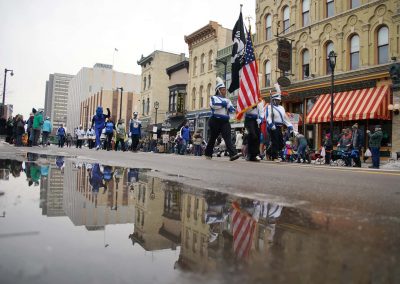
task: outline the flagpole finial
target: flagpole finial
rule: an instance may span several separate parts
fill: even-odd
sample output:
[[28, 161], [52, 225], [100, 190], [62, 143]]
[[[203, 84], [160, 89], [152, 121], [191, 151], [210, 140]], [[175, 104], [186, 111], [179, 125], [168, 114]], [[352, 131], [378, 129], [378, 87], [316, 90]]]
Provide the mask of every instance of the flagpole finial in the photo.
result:
[[243, 4], [240, 4], [240, 12], [242, 12], [242, 10]]

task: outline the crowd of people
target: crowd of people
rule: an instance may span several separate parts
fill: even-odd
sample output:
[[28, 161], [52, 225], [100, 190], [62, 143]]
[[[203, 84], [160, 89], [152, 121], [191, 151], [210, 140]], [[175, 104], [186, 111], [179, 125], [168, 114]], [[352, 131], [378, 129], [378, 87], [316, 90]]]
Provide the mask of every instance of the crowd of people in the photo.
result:
[[[80, 125], [70, 132], [61, 124], [55, 132], [56, 142], [60, 148], [74, 146], [79, 149], [86, 145], [90, 149], [98, 149], [121, 151], [136, 151], [171, 153], [183, 155], [205, 156], [208, 160], [214, 157], [229, 156], [231, 162], [241, 157], [251, 162], [258, 162], [263, 159], [267, 159], [277, 162], [289, 162], [308, 163], [312, 160], [308, 152], [308, 142], [304, 135], [294, 130], [284, 108], [281, 104], [281, 92], [279, 84], [275, 84], [276, 92], [271, 93], [269, 104], [265, 99], [244, 111], [244, 128], [237, 130], [234, 136], [229, 121], [235, 110], [231, 101], [226, 96], [226, 88], [222, 79], [217, 78], [215, 93], [210, 99], [211, 116], [209, 120], [209, 129], [208, 142], [203, 139], [201, 130], [193, 132], [186, 121], [173, 137], [166, 133], [156, 139], [149, 137], [142, 137], [141, 122], [138, 118], [138, 113], [134, 111], [132, 117], [126, 126], [124, 119], [120, 119], [115, 123], [108, 108], [105, 115], [102, 107], [98, 105], [90, 127], [86, 130]], [[8, 119], [6, 123], [6, 141], [18, 147], [23, 146], [38, 146], [47, 147], [50, 143], [49, 139], [53, 131], [53, 127], [50, 117], [43, 117], [43, 110], [37, 111], [34, 107], [26, 121], [21, 114]], [[329, 132], [326, 134], [320, 154], [325, 159], [325, 163], [329, 164], [340, 156], [345, 162], [345, 166], [361, 167], [361, 159], [364, 147], [364, 137], [356, 122], [351, 129], [343, 129], [335, 152]], [[372, 168], [379, 168], [379, 150], [382, 137], [382, 130], [377, 126], [373, 134], [367, 131], [369, 138], [369, 149], [365, 153], [364, 157], [372, 157]]]

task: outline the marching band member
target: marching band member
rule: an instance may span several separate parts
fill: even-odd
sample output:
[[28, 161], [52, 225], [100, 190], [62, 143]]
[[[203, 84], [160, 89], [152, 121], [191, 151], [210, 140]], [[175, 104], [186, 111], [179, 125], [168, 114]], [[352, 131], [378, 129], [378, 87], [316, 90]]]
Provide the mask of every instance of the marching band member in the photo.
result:
[[272, 159], [277, 162], [281, 161], [278, 159], [279, 153], [282, 149], [284, 145], [283, 142], [282, 130], [282, 126], [285, 125], [288, 127], [289, 132], [293, 132], [293, 127], [291, 123], [286, 114], [284, 107], [280, 105], [281, 99], [281, 92], [279, 84], [275, 84], [276, 93], [271, 96], [271, 102], [266, 109], [266, 113], [267, 125], [270, 135], [271, 139], [270, 140], [272, 144], [271, 146], [272, 152]]

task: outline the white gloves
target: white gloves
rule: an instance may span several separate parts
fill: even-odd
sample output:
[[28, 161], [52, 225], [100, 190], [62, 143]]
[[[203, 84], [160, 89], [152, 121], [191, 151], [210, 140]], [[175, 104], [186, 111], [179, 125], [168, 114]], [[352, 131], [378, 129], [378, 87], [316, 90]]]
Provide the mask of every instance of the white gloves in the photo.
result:
[[276, 126], [274, 124], [271, 128], [272, 130], [276, 130]]
[[256, 120], [258, 125], [262, 124], [261, 123], [261, 119], [257, 118], [259, 119]]

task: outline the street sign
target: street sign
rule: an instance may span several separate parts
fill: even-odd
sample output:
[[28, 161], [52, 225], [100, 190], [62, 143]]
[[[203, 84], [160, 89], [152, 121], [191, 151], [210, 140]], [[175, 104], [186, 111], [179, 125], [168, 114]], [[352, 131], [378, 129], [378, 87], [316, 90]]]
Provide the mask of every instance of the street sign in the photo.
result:
[[291, 69], [291, 57], [292, 49], [291, 42], [285, 39], [280, 39], [278, 42], [278, 68], [283, 71], [290, 71]]
[[287, 87], [290, 86], [291, 82], [290, 79], [284, 76], [282, 76], [278, 78], [277, 81], [279, 85], [283, 87]]

